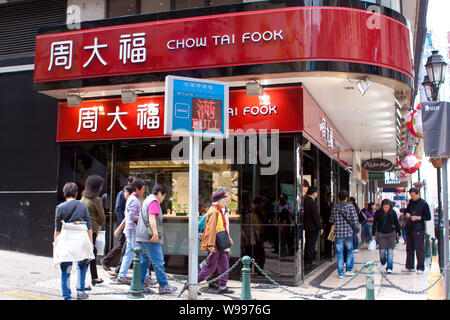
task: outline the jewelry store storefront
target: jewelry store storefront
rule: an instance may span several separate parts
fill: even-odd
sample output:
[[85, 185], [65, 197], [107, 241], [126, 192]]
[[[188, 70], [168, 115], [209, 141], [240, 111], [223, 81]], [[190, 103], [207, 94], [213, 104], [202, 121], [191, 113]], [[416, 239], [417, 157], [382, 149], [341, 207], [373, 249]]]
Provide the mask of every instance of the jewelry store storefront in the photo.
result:
[[[348, 61], [349, 53], [334, 45], [335, 32], [311, 33], [308, 38], [303, 30], [314, 25], [314, 17], [320, 14], [322, 27], [339, 32], [339, 37], [346, 38], [346, 29], [334, 29], [333, 21], [353, 21], [357, 25], [365, 24], [365, 10], [298, 6], [229, 13], [199, 16], [196, 12], [187, 10], [180, 13], [151, 14], [84, 22], [74, 31], [65, 26], [40, 30], [36, 40], [35, 90], [58, 99], [57, 141], [59, 149], [58, 202], [63, 201], [61, 189], [66, 181], [76, 181], [82, 189], [87, 176], [97, 173], [105, 178], [104, 202], [108, 212], [107, 231], [107, 247], [111, 248], [115, 240], [112, 233], [116, 225], [114, 212], [115, 198], [131, 174], [145, 180], [148, 192], [156, 182], [169, 186], [169, 193], [163, 206], [166, 235], [163, 248], [168, 272], [187, 274], [188, 240], [188, 147], [186, 141], [164, 136], [164, 78], [168, 74], [225, 81], [230, 83], [229, 114], [230, 139], [224, 140], [203, 140], [200, 165], [199, 202], [201, 212], [207, 211], [212, 193], [220, 186], [231, 189], [230, 229], [234, 244], [231, 253], [232, 260], [248, 254], [272, 277], [281, 283], [299, 285], [310, 270], [304, 269], [303, 258], [302, 202], [307, 186], [316, 186], [319, 195], [317, 201], [324, 222], [339, 189], [348, 189], [353, 151], [301, 80], [307, 73], [320, 77], [322, 72], [375, 72], [378, 66], [366, 71], [364, 63]], [[316, 266], [332, 256], [332, 248], [323, 235], [318, 242], [315, 260]], [[262, 96], [247, 96], [245, 83], [255, 78], [272, 80], [264, 83]], [[139, 95], [134, 102], [124, 103], [120, 95], [125, 89]], [[373, 61], [370, 52], [361, 51], [355, 61]], [[80, 100], [77, 106], [69, 106], [66, 98], [77, 94]], [[354, 25], [354, 30], [367, 31]], [[237, 271], [230, 276], [240, 278]], [[321, 61], [328, 56], [332, 62]]]

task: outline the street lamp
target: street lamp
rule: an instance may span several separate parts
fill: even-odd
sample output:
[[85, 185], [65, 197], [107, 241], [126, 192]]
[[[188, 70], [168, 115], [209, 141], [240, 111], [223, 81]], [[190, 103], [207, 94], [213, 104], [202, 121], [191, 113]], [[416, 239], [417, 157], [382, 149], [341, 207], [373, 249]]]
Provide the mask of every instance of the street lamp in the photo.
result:
[[[428, 100], [434, 101], [438, 101], [439, 97], [439, 92], [440, 86], [444, 83], [448, 64], [444, 60], [443, 56], [438, 54], [439, 50], [433, 50], [431, 55], [427, 60], [425, 66], [427, 74], [424, 78], [423, 85]], [[443, 234], [443, 223], [445, 223], [445, 230], [448, 230], [448, 209], [445, 207], [446, 217], [443, 221], [442, 189], [441, 188], [441, 168], [437, 166], [438, 197], [438, 206], [439, 214], [438, 233], [437, 237], [438, 239], [439, 261], [442, 272], [448, 261], [448, 231]], [[443, 171], [444, 187], [447, 186], [447, 157], [442, 162]], [[449, 291], [448, 275], [446, 271], [445, 276], [445, 282], [447, 286], [447, 295]], [[447, 204], [446, 198], [443, 203]], [[444, 193], [447, 197], [447, 192]]]
[[433, 99], [433, 88], [434, 88], [433, 84], [429, 79], [428, 75], [426, 75], [424, 76], [424, 80], [422, 83], [428, 101], [432, 101]]
[[[423, 83], [426, 91], [427, 89], [426, 84], [429, 89], [429, 84], [431, 81], [432, 87], [432, 101], [438, 101], [438, 95], [440, 87], [445, 81], [446, 72], [447, 64], [444, 59], [442, 55], [440, 55], [438, 50], [432, 50], [432, 56], [428, 57], [427, 62], [425, 66], [428, 77], [429, 82]], [[428, 98], [428, 92], [427, 95]]]

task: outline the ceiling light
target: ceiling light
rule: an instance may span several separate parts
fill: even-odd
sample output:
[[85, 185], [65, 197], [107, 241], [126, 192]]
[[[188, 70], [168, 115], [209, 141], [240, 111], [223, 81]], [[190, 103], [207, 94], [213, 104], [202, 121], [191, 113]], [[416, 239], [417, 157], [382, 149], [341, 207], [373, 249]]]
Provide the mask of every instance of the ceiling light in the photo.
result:
[[249, 96], [261, 96], [263, 93], [263, 88], [261, 84], [255, 80], [250, 80], [252, 81], [247, 82], [246, 87], [246, 94]]
[[369, 127], [369, 125], [365, 123], [363, 123], [362, 122], [361, 127]]
[[68, 106], [71, 107], [76, 107], [81, 105], [83, 101], [83, 100], [80, 95], [81, 94], [75, 93], [69, 93], [68, 95], [67, 93], [67, 98]]
[[360, 91], [361, 95], [363, 95], [364, 96], [367, 90], [371, 85], [371, 82], [370, 82], [367, 78], [367, 77], [362, 80], [359, 80], [357, 83], [358, 88]]
[[136, 101], [138, 96], [137, 95], [135, 91], [131, 89], [123, 89], [121, 93], [122, 101], [123, 104], [130, 103], [132, 103]]

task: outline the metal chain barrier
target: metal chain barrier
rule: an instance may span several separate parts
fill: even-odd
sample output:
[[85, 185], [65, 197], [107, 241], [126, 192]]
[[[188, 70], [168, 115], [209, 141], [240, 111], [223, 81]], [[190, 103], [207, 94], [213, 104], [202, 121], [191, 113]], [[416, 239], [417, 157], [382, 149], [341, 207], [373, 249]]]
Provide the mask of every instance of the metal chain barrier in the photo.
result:
[[236, 268], [239, 263], [240, 263], [242, 258], [240, 258], [226, 271], [217, 277], [208, 281], [205, 280], [199, 283], [190, 283], [186, 281], [180, 280], [168, 274], [164, 271], [158, 266], [154, 263], [153, 262], [148, 253], [146, 250], [141, 251], [146, 255], [153, 267], [155, 267], [169, 279], [181, 284], [189, 286], [197, 286], [204, 283], [209, 284], [214, 282], [222, 278], [226, 275], [230, 273], [232, 270]]
[[325, 292], [321, 293], [308, 294], [306, 293], [299, 293], [289, 289], [288, 288], [287, 286], [283, 286], [279, 284], [268, 275], [256, 262], [252, 257], [252, 262], [255, 266], [261, 273], [265, 277], [273, 284], [284, 291], [286, 291], [292, 294], [304, 297], [312, 297], [320, 299], [325, 299], [324, 296], [329, 294], [335, 291], [337, 291], [349, 284], [352, 281], [360, 274], [361, 274], [364, 269], [367, 268], [365, 265], [348, 280], [344, 283], [336, 288], [334, 288]]
[[438, 279], [429, 286], [426, 288], [422, 290], [412, 290], [404, 289], [393, 283], [386, 275], [381, 269], [380, 272], [383, 278], [392, 286], [396, 289], [402, 292], [409, 294], [421, 294], [425, 293], [430, 289], [436, 285], [443, 277], [445, 273], [445, 271], [450, 265], [450, 261], [445, 267], [443, 272], [440, 275]]

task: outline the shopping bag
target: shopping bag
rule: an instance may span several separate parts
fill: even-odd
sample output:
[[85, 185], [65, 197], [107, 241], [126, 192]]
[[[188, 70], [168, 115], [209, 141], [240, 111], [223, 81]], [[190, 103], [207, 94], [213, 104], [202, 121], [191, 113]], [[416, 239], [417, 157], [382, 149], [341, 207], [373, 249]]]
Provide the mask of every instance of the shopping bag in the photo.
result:
[[376, 240], [371, 240], [369, 244], [368, 249], [370, 251], [375, 251], [376, 249]]
[[333, 224], [331, 227], [331, 229], [327, 239], [332, 242], [336, 241], [335, 240], [335, 232], [334, 234], [335, 229], [335, 225]]
[[97, 255], [101, 255], [102, 256], [104, 255], [105, 243], [105, 231], [98, 231], [98, 234], [97, 234], [95, 246], [97, 250]]

